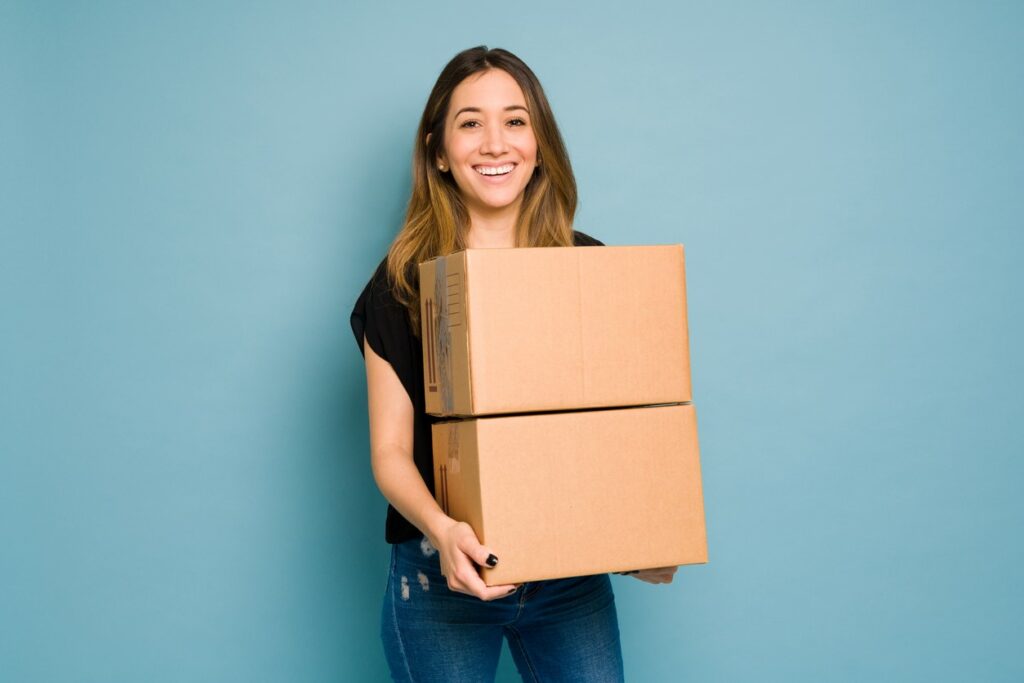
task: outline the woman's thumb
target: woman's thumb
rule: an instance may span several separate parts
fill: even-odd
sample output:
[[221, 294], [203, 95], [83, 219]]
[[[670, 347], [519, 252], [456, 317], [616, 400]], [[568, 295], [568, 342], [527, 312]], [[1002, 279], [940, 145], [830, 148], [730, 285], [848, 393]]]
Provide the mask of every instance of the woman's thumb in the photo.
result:
[[498, 562], [498, 557], [487, 547], [476, 542], [473, 549], [469, 554], [477, 565], [489, 567], [495, 567]]
[[465, 525], [465, 533], [460, 534], [457, 544], [458, 548], [475, 563], [480, 566], [495, 567], [498, 562], [498, 558], [489, 547], [482, 545], [475, 534], [468, 525]]

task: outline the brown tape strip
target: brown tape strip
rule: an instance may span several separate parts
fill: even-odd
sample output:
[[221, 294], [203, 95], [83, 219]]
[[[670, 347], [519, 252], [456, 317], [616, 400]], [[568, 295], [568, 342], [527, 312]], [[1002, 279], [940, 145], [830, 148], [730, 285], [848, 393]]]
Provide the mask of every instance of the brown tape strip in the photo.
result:
[[427, 353], [428, 381], [429, 391], [433, 392], [437, 390], [436, 384], [437, 380], [434, 351], [434, 331], [435, 327], [434, 310], [434, 300], [428, 297], [426, 303], [426, 317], [423, 323], [427, 337], [426, 341]]
[[442, 465], [440, 469], [441, 479], [441, 506], [445, 514], [449, 514], [449, 512], [447, 478], [447, 465]]
[[437, 367], [438, 373], [437, 379], [440, 385], [442, 413], [447, 415], [453, 413], [454, 401], [452, 389], [452, 371], [450, 359], [451, 341], [446, 269], [447, 258], [442, 256], [436, 259], [434, 283], [434, 300], [436, 308], [436, 333], [433, 339], [433, 353]]

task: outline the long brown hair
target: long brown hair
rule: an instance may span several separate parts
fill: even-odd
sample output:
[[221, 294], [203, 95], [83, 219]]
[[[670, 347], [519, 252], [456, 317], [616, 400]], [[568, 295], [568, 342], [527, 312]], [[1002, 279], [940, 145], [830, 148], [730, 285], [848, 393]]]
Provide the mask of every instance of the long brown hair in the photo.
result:
[[418, 263], [464, 249], [469, 216], [454, 179], [438, 170], [435, 163], [445, 144], [445, 123], [452, 94], [456, 87], [469, 76], [493, 69], [501, 69], [513, 77], [525, 95], [538, 147], [538, 166], [525, 189], [515, 230], [515, 246], [520, 247], [573, 246], [573, 220], [577, 205], [577, 189], [567, 151], [541, 84], [530, 68], [514, 54], [503, 49], [480, 46], [461, 51], [442, 70], [429, 96], [416, 133], [413, 156], [412, 189], [403, 226], [387, 252], [387, 270], [394, 297], [408, 309], [414, 335], [420, 335], [418, 280]]

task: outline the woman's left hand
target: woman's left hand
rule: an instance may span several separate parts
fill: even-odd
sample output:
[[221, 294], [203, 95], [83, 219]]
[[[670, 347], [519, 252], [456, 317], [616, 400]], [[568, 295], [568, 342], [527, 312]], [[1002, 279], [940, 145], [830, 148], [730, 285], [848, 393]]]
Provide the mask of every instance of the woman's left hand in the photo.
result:
[[637, 570], [630, 572], [619, 572], [649, 583], [656, 584], [671, 583], [678, 568], [676, 565], [671, 567], [655, 568], [651, 569]]

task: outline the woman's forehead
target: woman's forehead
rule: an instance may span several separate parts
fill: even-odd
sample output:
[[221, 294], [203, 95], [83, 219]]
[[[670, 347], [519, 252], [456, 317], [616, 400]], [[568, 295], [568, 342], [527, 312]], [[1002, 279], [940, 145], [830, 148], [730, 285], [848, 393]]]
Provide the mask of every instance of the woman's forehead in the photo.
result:
[[526, 107], [526, 98], [519, 85], [511, 75], [501, 69], [490, 69], [490, 70], [470, 75], [455, 88], [452, 95], [450, 109], [456, 116], [463, 108], [471, 108], [479, 110], [503, 109], [514, 106]]

